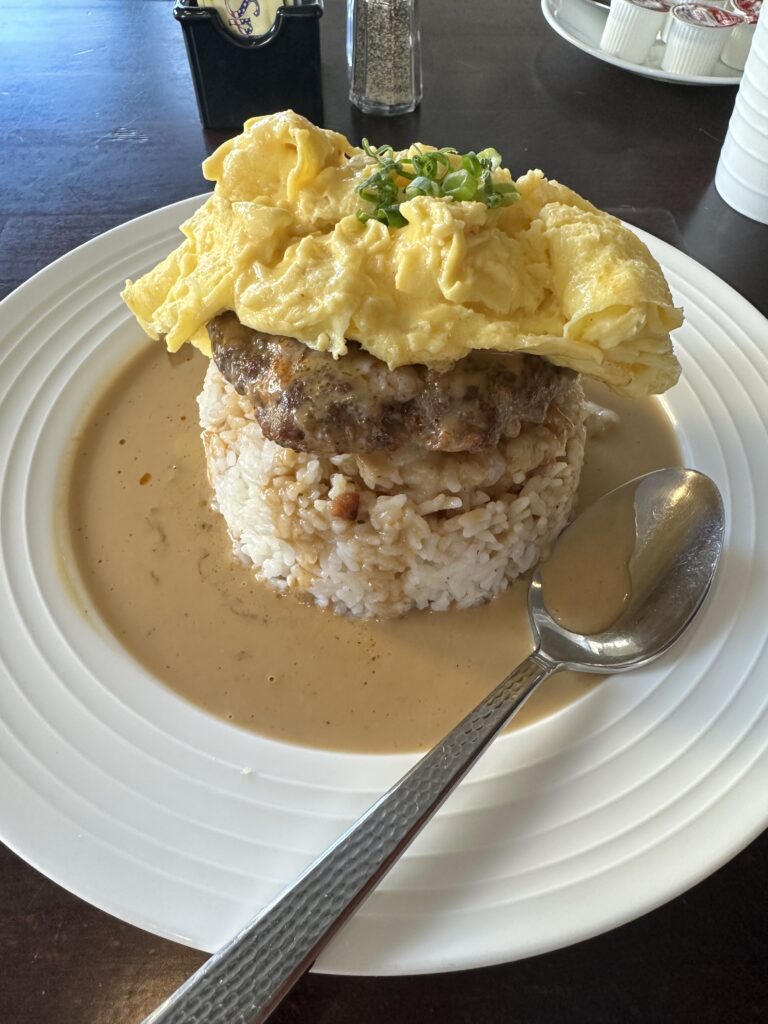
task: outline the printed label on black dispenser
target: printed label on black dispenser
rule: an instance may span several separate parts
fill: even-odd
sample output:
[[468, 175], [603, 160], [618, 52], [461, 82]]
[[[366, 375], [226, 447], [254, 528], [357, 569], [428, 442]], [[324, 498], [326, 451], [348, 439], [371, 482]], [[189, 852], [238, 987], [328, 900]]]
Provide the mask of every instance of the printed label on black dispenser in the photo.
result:
[[275, 22], [278, 8], [282, 6], [291, 6], [294, 0], [199, 0], [199, 5], [216, 9], [228, 30], [236, 35], [250, 38], [266, 34]]

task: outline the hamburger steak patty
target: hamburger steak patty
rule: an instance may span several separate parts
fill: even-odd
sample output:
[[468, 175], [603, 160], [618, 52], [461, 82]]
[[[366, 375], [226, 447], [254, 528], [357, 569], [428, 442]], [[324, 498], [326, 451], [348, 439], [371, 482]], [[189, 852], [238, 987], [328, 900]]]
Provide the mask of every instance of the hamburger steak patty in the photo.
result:
[[536, 356], [500, 356], [489, 353], [472, 353], [442, 373], [423, 365], [409, 365], [392, 370], [351, 341], [348, 353], [337, 360], [292, 338], [258, 332], [241, 324], [232, 311], [219, 315], [207, 324], [214, 362], [225, 379], [250, 400], [264, 436], [286, 448], [321, 455], [357, 453], [416, 445], [432, 451], [478, 452], [496, 447], [502, 438], [517, 436], [523, 423], [543, 423], [551, 400], [573, 381], [575, 374]]

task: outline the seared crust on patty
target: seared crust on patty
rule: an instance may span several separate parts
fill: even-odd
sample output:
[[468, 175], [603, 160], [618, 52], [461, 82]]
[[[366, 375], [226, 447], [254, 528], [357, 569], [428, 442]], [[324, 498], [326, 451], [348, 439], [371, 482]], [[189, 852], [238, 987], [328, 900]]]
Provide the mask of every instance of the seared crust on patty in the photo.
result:
[[292, 338], [262, 333], [242, 325], [231, 311], [216, 317], [208, 325], [214, 362], [225, 379], [252, 402], [254, 413], [265, 436], [285, 448], [322, 455], [369, 452], [415, 445], [431, 451], [478, 452], [495, 448], [502, 439], [516, 437], [524, 423], [543, 423], [551, 401], [573, 381], [575, 374], [536, 356], [472, 353], [443, 373], [422, 365], [405, 366], [392, 370], [350, 341], [348, 353], [337, 360]]

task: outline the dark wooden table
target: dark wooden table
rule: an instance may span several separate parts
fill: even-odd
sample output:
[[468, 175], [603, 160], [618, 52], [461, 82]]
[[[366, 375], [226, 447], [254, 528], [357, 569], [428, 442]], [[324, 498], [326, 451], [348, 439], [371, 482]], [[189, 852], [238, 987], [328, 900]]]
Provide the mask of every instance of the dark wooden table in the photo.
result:
[[[363, 117], [346, 100], [343, 0], [328, 0], [322, 24], [326, 127], [396, 145], [418, 140], [465, 149], [495, 145], [513, 169], [541, 168], [598, 203], [688, 252], [768, 313], [768, 228], [741, 217], [721, 202], [711, 182], [736, 91], [732, 88], [686, 89], [636, 77], [572, 49], [548, 29], [534, 0], [450, 0], [424, 5], [425, 100], [418, 113], [393, 121]], [[5, 0], [0, 37], [0, 130], [4, 171], [0, 226], [0, 294], [5, 294], [40, 268], [88, 238], [146, 211], [205, 190], [199, 163], [225, 135], [200, 129], [181, 34], [168, 0], [60, 0], [52, 5]], [[651, 915], [594, 940], [528, 961], [460, 974], [394, 979], [307, 977], [273, 1018], [277, 1024], [376, 1024], [440, 1020], [449, 1024], [581, 1022], [735, 1022], [768, 1020], [768, 836], [764, 835], [708, 880]], [[205, 957], [124, 924], [77, 900], [0, 847], [0, 1024], [127, 1024], [139, 1021]]]

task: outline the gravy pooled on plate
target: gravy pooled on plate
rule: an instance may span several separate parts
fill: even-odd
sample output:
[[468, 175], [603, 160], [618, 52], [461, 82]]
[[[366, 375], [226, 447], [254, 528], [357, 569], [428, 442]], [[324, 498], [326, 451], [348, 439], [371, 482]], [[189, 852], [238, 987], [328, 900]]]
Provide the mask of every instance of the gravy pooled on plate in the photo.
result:
[[[197, 354], [171, 367], [164, 349], [155, 343], [140, 352], [113, 381], [87, 417], [73, 458], [68, 503], [72, 569], [82, 578], [94, 608], [128, 651], [165, 685], [215, 715], [278, 740], [348, 751], [392, 752], [424, 749], [441, 737], [532, 648], [525, 607], [528, 580], [519, 581], [493, 602], [470, 610], [412, 614], [383, 622], [351, 620], [277, 595], [234, 559], [223, 519], [210, 508], [210, 493], [200, 452], [196, 401], [206, 361]], [[588, 397], [617, 412], [621, 420], [588, 443], [579, 492], [580, 508], [629, 479], [656, 468], [680, 464], [680, 452], [672, 429], [657, 399], [625, 399], [587, 383]], [[513, 725], [518, 728], [552, 713], [583, 695], [599, 677], [563, 672], [538, 691], [517, 715]]]

